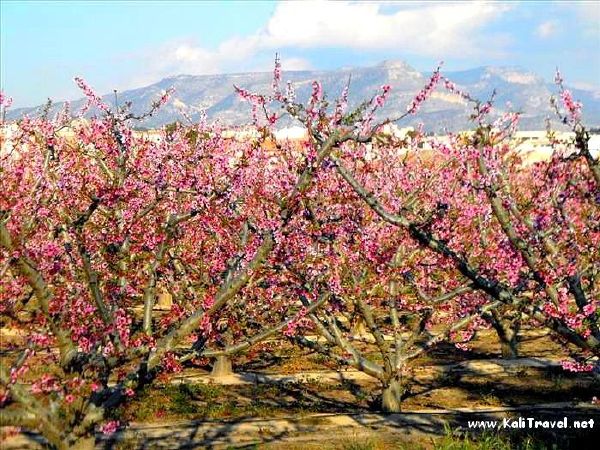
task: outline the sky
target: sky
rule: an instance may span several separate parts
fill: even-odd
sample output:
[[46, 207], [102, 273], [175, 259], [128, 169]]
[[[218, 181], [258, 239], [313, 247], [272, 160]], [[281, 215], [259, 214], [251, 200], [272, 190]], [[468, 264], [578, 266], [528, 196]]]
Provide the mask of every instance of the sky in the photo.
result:
[[208, 74], [271, 70], [275, 53], [280, 53], [283, 70], [318, 69], [373, 65], [385, 59], [399, 59], [424, 72], [430, 71], [442, 60], [447, 71], [490, 65], [518, 66], [551, 80], [557, 65], [570, 85], [600, 91], [600, 1], [542, 2], [404, 2], [242, 1], [74, 1], [0, 0], [0, 89], [13, 98], [15, 107], [40, 105], [48, 98], [55, 100], [75, 99], [81, 97], [73, 81], [73, 76], [82, 76], [100, 93], [143, 87], [166, 77], [181, 74]]

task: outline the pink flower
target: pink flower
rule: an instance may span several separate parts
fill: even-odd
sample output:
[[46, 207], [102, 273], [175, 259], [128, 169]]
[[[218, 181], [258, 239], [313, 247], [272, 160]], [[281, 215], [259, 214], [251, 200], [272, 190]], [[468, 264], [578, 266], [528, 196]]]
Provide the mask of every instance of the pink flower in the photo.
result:
[[43, 374], [40, 379], [35, 382], [31, 386], [31, 392], [35, 394], [54, 392], [60, 390], [60, 387], [55, 377], [47, 374]]
[[284, 335], [290, 337], [295, 335], [298, 326], [301, 319], [305, 317], [307, 312], [307, 308], [303, 306], [298, 312], [294, 318], [288, 323], [286, 328], [283, 332]]
[[349, 88], [348, 83], [342, 91], [341, 95], [336, 104], [334, 115], [334, 123], [338, 123], [342, 120], [343, 116], [346, 111], [348, 104], [348, 100]]
[[5, 109], [7, 109], [12, 105], [13, 99], [10, 97], [5, 96], [5, 95], [3, 91], [0, 91], [0, 106], [4, 106]]
[[113, 420], [107, 422], [100, 426], [99, 431], [106, 435], [109, 435], [114, 433], [118, 428], [120, 424], [121, 423], [117, 420]]
[[208, 294], [208, 295], [205, 296], [203, 303], [203, 307], [205, 310], [210, 309], [213, 305], [215, 301], [215, 299], [213, 295]]
[[463, 351], [469, 351], [469, 348], [466, 344], [462, 343], [454, 343], [455, 347]]
[[87, 101], [82, 108], [79, 115], [84, 115], [88, 111], [91, 106], [95, 106], [107, 113], [110, 111], [109, 108], [95, 92], [87, 83], [83, 78], [79, 77], [75, 77], [74, 80], [79, 88], [82, 90], [87, 99]]
[[170, 373], [178, 373], [183, 370], [182, 366], [172, 353], [168, 353], [163, 357], [162, 364], [165, 372]]
[[162, 106], [167, 103], [175, 91], [175, 89], [171, 87], [165, 91], [161, 97], [156, 103], [156, 108], [158, 108]]
[[587, 303], [583, 308], [583, 313], [586, 317], [587, 316], [591, 315], [596, 312], [597, 308], [597, 304], [595, 303]]
[[428, 83], [414, 98], [411, 103], [407, 108], [407, 112], [410, 114], [415, 114], [419, 110], [421, 105], [431, 94], [440, 80], [441, 79], [440, 70], [439, 66], [433, 73]]
[[570, 91], [568, 90], [564, 90], [561, 94], [561, 98], [564, 106], [567, 111], [569, 116], [572, 121], [580, 120], [582, 106], [581, 102], [578, 102], [574, 100]]
[[563, 369], [572, 372], [589, 372], [593, 371], [594, 367], [593, 365], [589, 364], [582, 363], [570, 360], [561, 361], [561, 366], [562, 364]]
[[322, 99], [323, 93], [322, 87], [321, 83], [317, 81], [313, 81], [312, 86], [311, 102], [317, 103], [318, 102]]
[[295, 100], [295, 90], [294, 86], [290, 80], [286, 84], [286, 98], [287, 102], [294, 102]]
[[272, 86], [273, 94], [276, 99], [281, 99], [280, 87], [279, 87], [281, 80], [281, 65], [280, 60], [278, 55], [276, 55], [273, 76]]
[[21, 368], [15, 369], [16, 368], [11, 368], [10, 373], [10, 377], [11, 383], [16, 383], [19, 378], [29, 371], [29, 367], [25, 364], [20, 367]]
[[10, 390], [2, 388], [1, 390], [0, 388], [0, 406], [2, 406], [9, 400], [10, 396]]
[[128, 346], [129, 344], [130, 332], [130, 328], [132, 320], [127, 314], [124, 310], [120, 309], [115, 314], [115, 321], [114, 319], [115, 326], [119, 335], [120, 340], [123, 345]]

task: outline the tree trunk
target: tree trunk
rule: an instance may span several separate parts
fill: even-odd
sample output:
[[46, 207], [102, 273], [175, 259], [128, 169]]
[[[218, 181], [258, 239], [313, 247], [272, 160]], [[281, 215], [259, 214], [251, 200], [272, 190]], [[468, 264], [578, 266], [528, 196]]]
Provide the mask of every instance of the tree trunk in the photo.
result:
[[494, 312], [484, 317], [489, 321], [496, 331], [499, 341], [502, 358], [509, 359], [513, 359], [519, 357], [518, 353], [520, 322], [520, 318], [518, 313], [513, 317], [504, 318], [500, 317], [496, 311], [492, 311]]
[[372, 335], [370, 335], [369, 331], [366, 325], [366, 323], [362, 315], [358, 315], [352, 327], [351, 332], [353, 339], [366, 340], [368, 341], [373, 339]]
[[381, 403], [382, 410], [386, 412], [401, 412], [402, 395], [404, 394], [404, 388], [402, 384], [398, 379], [395, 378], [388, 382], [387, 386], [384, 386]]
[[513, 359], [518, 357], [518, 331], [512, 328], [508, 327], [503, 334], [498, 334], [499, 338], [502, 358], [507, 359]]
[[220, 377], [233, 374], [232, 363], [231, 359], [227, 356], [223, 355], [224, 356], [218, 356], [211, 372], [211, 377]]

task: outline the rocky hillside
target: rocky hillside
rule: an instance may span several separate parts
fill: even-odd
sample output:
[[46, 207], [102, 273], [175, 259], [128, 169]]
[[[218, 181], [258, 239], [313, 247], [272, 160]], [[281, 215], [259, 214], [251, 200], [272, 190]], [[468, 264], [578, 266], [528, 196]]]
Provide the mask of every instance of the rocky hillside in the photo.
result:
[[[250, 122], [250, 106], [239, 100], [233, 89], [234, 84], [252, 91], [269, 93], [272, 73], [242, 73], [217, 75], [180, 75], [167, 78], [148, 86], [123, 92], [118, 95], [119, 103], [132, 101], [135, 112], [142, 112], [169, 87], [174, 87], [176, 91], [174, 98], [155, 116], [138, 125], [142, 127], [154, 128], [164, 124], [183, 119], [182, 111], [194, 119], [198, 118], [204, 108], [211, 119], [220, 118], [225, 125], [236, 125]], [[392, 90], [391, 96], [381, 114], [392, 117], [402, 114], [413, 95], [427, 82], [428, 74], [419, 72], [403, 61], [385, 61], [373, 67], [344, 68], [332, 71], [293, 71], [282, 74], [284, 82], [289, 80], [294, 83], [299, 99], [305, 100], [310, 95], [311, 83], [315, 79], [323, 82], [324, 90], [333, 99], [339, 94], [351, 76], [350, 104], [355, 105], [370, 97], [384, 84], [391, 84]], [[555, 91], [555, 87], [539, 75], [513, 67], [493, 67], [489, 66], [456, 72], [444, 72], [458, 86], [478, 98], [487, 99], [493, 90], [497, 91], [495, 114], [501, 114], [511, 104], [513, 109], [523, 112], [521, 129], [542, 129], [546, 116], [553, 115], [549, 107], [549, 98]], [[469, 107], [458, 98], [439, 88], [432, 99], [426, 103], [417, 116], [406, 119], [400, 126], [414, 125], [420, 122], [425, 123], [428, 131], [440, 132], [469, 128]], [[575, 98], [584, 102], [584, 117], [587, 125], [597, 127], [600, 123], [600, 92], [573, 89]], [[39, 114], [41, 108], [17, 108], [7, 113], [7, 119], [16, 119], [25, 114]], [[72, 102], [73, 112], [82, 105], [83, 100]], [[114, 94], [104, 96], [107, 103], [114, 103]], [[56, 103], [54, 110], [60, 107], [62, 103]]]

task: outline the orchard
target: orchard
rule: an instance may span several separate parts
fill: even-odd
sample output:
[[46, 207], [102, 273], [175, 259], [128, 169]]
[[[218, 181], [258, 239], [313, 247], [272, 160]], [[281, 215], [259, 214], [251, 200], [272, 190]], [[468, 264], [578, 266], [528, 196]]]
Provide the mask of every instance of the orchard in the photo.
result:
[[[581, 119], [582, 108], [556, 74], [555, 118], [548, 122], [552, 151], [545, 160], [529, 164], [510, 142], [520, 123], [516, 112], [491, 120], [494, 99], [476, 99], [461, 90], [438, 68], [400, 117], [381, 118], [379, 113], [391, 89], [386, 85], [354, 110], [348, 107], [349, 84], [341, 93], [325, 93], [317, 80], [306, 103], [297, 101], [292, 84], [282, 85], [280, 63], [276, 60], [271, 93], [255, 93], [236, 85], [237, 95], [252, 107], [248, 122], [258, 137], [232, 139], [218, 122], [178, 123], [163, 127], [155, 140], [133, 128], [169, 101], [169, 90], [142, 116], [134, 116], [128, 104], [111, 108], [80, 78], [74, 79], [88, 100], [85, 109], [23, 118], [14, 123], [5, 122], [0, 155], [0, 327], [17, 331], [18, 339], [1, 341], [0, 427], [38, 433], [51, 449], [93, 448], [102, 437], [127, 428], [128, 421], [116, 413], [151, 388], [204, 362], [213, 366], [213, 374], [229, 374], [233, 360], [275, 341], [316, 356], [332, 370], [355, 370], [374, 380], [372, 411], [401, 413], [422, 358], [447, 345], [467, 351], [480, 331], [494, 332], [503, 359], [519, 361], [522, 330], [545, 330], [549, 341], [561, 348], [560, 371], [597, 374], [600, 343], [600, 161], [588, 146], [590, 135]], [[385, 127], [416, 113], [436, 89], [459, 97], [472, 107], [473, 131], [433, 139], [419, 129], [402, 138], [385, 132]], [[281, 119], [291, 117], [307, 130], [306, 140], [276, 141], [273, 134]], [[574, 139], [560, 139], [551, 126], [569, 127]], [[2, 109], [10, 108], [10, 99], [2, 95]]]

